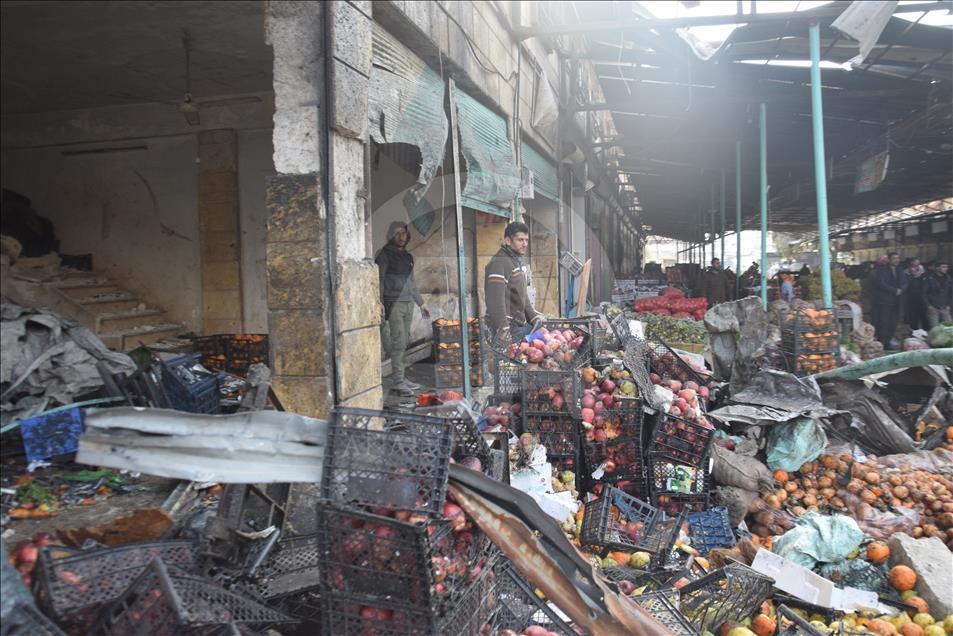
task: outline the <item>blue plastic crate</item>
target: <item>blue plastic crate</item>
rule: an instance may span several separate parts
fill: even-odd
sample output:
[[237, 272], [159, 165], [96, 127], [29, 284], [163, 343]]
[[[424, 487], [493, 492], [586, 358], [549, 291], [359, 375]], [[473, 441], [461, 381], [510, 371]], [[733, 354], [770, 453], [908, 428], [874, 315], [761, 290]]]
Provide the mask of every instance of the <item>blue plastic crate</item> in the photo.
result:
[[195, 413], [216, 414], [220, 412], [219, 374], [194, 373], [190, 368], [199, 363], [201, 354], [191, 354], [163, 362], [162, 385], [169, 399], [171, 407], [177, 410]]
[[724, 548], [729, 549], [735, 546], [737, 542], [731, 527], [727, 508], [719, 505], [704, 512], [692, 512], [687, 515], [691, 545], [702, 554], [707, 554], [712, 548]]
[[24, 448], [27, 459], [31, 462], [50, 458], [56, 456], [76, 452], [78, 448], [78, 440], [84, 429], [83, 412], [77, 407], [66, 409], [25, 419], [20, 422], [20, 429]]

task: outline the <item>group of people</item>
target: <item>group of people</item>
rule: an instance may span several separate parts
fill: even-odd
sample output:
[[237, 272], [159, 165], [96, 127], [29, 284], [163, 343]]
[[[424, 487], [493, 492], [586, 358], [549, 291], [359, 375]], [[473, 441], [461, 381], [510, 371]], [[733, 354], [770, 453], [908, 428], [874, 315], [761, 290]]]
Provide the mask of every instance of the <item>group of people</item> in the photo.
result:
[[895, 348], [891, 343], [901, 317], [913, 329], [930, 329], [942, 322], [951, 321], [951, 308], [953, 304], [953, 280], [950, 276], [948, 263], [944, 261], [921, 263], [920, 258], [912, 257], [902, 263], [899, 254], [892, 252], [880, 258], [865, 280], [863, 292], [869, 297], [873, 314], [871, 322], [875, 327], [877, 340], [883, 344], [885, 349]]
[[[391, 362], [391, 392], [400, 397], [411, 397], [422, 387], [407, 378], [405, 356], [410, 340], [411, 327], [416, 305], [425, 319], [431, 314], [418, 289], [414, 274], [414, 258], [406, 249], [411, 236], [409, 226], [399, 221], [391, 224], [387, 233], [387, 242], [374, 259], [378, 266], [382, 306], [381, 336], [384, 349], [389, 355]], [[505, 226], [502, 245], [485, 267], [484, 284], [487, 323], [498, 338], [514, 342], [523, 338], [542, 323], [543, 315], [534, 308], [528, 294], [527, 285], [529, 269], [524, 260], [529, 247], [529, 227], [523, 222], [512, 222]]]

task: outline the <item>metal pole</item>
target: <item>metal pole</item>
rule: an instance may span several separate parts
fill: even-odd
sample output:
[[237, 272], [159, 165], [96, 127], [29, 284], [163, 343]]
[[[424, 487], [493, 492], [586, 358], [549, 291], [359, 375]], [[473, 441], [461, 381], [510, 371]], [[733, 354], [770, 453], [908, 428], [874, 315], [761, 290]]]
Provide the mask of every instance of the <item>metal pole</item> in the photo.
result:
[[465, 260], [463, 240], [463, 226], [459, 156], [459, 136], [455, 96], [455, 80], [451, 77], [448, 82], [452, 158], [454, 181], [456, 229], [456, 238], [458, 262], [458, 282], [460, 323], [462, 340], [463, 386], [464, 397], [469, 400], [471, 393], [470, 372], [467, 291], [465, 277]]
[[761, 297], [763, 308], [767, 311], [767, 204], [768, 198], [767, 163], [766, 104], [762, 103], [760, 107], [760, 209], [761, 231]]
[[736, 182], [735, 186], [736, 204], [736, 219], [735, 223], [736, 235], [736, 297], [740, 297], [741, 263], [741, 226], [742, 222], [741, 211], [741, 142], [736, 140]]
[[725, 196], [726, 176], [723, 168], [721, 172], [720, 209], [720, 259], [724, 268], [725, 264], [725, 211], [726, 207], [725, 202]]
[[818, 238], [821, 263], [821, 278], [824, 307], [832, 307], [832, 295], [830, 265], [830, 252], [828, 232], [828, 217], [824, 151], [823, 113], [821, 87], [820, 56], [819, 25], [815, 22], [809, 26], [811, 65], [811, 91], [813, 134], [816, 194], [817, 198]]

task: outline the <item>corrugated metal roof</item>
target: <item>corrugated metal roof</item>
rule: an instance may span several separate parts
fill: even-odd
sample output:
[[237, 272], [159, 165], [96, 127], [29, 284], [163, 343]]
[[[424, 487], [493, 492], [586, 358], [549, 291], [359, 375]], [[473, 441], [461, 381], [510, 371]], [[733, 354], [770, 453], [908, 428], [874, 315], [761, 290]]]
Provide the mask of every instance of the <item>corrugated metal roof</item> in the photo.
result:
[[458, 88], [454, 93], [458, 110], [462, 153], [467, 165], [461, 200], [465, 206], [501, 216], [510, 217], [509, 210], [520, 186], [521, 180], [514, 158], [513, 147], [507, 135], [507, 125], [503, 118]]
[[421, 162], [418, 177], [418, 185], [413, 194], [417, 203], [422, 198], [443, 161], [449, 125], [444, 110], [445, 83], [440, 76], [393, 36], [375, 23], [373, 34], [373, 63], [369, 84], [368, 103], [370, 136], [375, 142], [383, 144], [400, 143], [416, 146], [421, 152]]
[[533, 173], [534, 192], [537, 197], [541, 196], [554, 201], [559, 201], [559, 183], [556, 165], [548, 160], [531, 146], [524, 142], [521, 145], [521, 157], [523, 167], [530, 169]]

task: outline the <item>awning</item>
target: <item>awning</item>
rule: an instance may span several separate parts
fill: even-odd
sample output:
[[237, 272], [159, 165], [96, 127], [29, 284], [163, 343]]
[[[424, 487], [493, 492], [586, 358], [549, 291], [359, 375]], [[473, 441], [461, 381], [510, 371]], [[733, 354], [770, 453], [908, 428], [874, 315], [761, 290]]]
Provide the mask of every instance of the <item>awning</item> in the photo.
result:
[[412, 200], [404, 200], [410, 210], [422, 199], [443, 161], [448, 132], [448, 124], [444, 107], [445, 83], [440, 76], [393, 36], [375, 23], [373, 33], [373, 57], [368, 96], [369, 128], [371, 139], [380, 144], [402, 143], [417, 147], [422, 155], [416, 186], [410, 194]]
[[507, 134], [506, 120], [458, 88], [454, 93], [459, 116], [459, 125], [463, 158], [466, 162], [462, 200], [463, 206], [506, 217], [510, 216], [509, 210], [520, 186], [520, 174], [514, 161], [513, 148]]
[[559, 202], [559, 183], [556, 165], [552, 163], [524, 141], [521, 146], [522, 166], [533, 172], [533, 185], [535, 198], [543, 197]]

